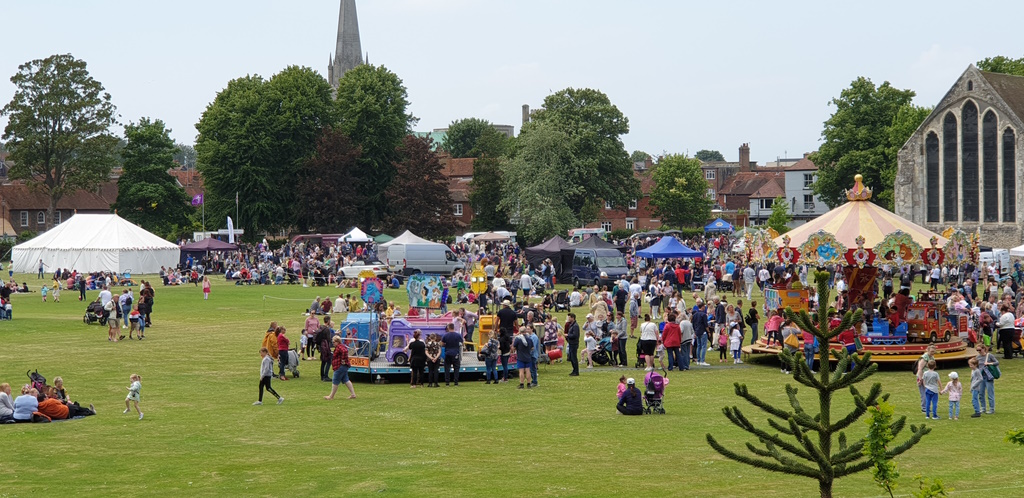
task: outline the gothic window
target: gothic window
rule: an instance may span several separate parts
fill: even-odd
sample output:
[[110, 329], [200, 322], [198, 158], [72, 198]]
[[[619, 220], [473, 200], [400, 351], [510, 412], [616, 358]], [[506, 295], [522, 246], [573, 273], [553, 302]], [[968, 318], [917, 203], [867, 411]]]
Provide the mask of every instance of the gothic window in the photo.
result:
[[1003, 205], [1003, 222], [1015, 222], [1015, 209], [1016, 182], [1015, 133], [1011, 128], [1006, 128], [1003, 134], [1003, 196], [1004, 200]]
[[969, 80], [967, 83], [967, 89], [968, 91], [972, 91], [973, 89], [973, 81]]
[[962, 149], [961, 160], [962, 164], [961, 175], [962, 196], [961, 201], [963, 208], [962, 221], [969, 222], [978, 222], [979, 209], [978, 138], [978, 110], [973, 102], [968, 101], [963, 107], [961, 115], [962, 122], [961, 127], [961, 145]]
[[991, 111], [986, 112], [982, 120], [982, 162], [983, 184], [983, 222], [998, 222], [998, 212], [999, 208], [998, 197], [999, 190], [998, 183], [998, 146], [997, 119], [995, 113]]
[[940, 191], [939, 140], [937, 135], [933, 132], [927, 135], [925, 142], [926, 168], [927, 222], [932, 223], [936, 223], [940, 222], [940, 201], [941, 195]]
[[46, 213], [43, 211], [41, 211], [37, 213], [37, 224], [40, 225], [45, 225], [45, 217]]
[[958, 172], [957, 163], [958, 155], [957, 132], [957, 119], [950, 111], [945, 117], [943, 123], [943, 195], [944, 202], [943, 209], [943, 217], [945, 222], [958, 222]]

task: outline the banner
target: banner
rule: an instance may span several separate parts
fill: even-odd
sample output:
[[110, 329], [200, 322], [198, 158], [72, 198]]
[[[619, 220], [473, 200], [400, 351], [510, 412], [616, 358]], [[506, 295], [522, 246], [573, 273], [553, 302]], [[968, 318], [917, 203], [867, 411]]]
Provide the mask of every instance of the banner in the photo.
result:
[[227, 224], [229, 243], [235, 243], [234, 236], [234, 228], [232, 219], [229, 215], [227, 218]]
[[204, 198], [202, 193], [198, 193], [200, 194], [197, 194], [193, 197], [191, 202], [192, 206], [197, 207], [203, 204]]
[[417, 274], [409, 277], [407, 284], [407, 291], [410, 308], [417, 308], [440, 309], [442, 306], [442, 298], [444, 291], [441, 277], [437, 275], [431, 275]]

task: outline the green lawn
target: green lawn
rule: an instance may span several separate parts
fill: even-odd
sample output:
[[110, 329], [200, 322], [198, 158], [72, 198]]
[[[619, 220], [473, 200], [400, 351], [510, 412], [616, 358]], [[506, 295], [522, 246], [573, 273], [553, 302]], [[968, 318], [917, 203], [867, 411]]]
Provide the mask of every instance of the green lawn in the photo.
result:
[[[82, 324], [85, 305], [66, 290], [61, 303], [40, 303], [39, 294], [15, 296], [15, 321], [0, 323], [0, 382], [11, 382], [16, 395], [28, 369], [38, 369], [50, 379], [61, 374], [73, 400], [97, 405], [98, 416], [64, 423], [0, 426], [0, 496], [119, 495], [239, 495], [564, 496], [619, 496], [629, 493], [657, 496], [816, 496], [816, 482], [761, 471], [723, 459], [704, 442], [707, 431], [736, 449], [751, 437], [729, 423], [720, 411], [726, 405], [745, 406], [732, 392], [733, 382], [743, 382], [764, 398], [783, 404], [786, 377], [779, 372], [775, 359], [701, 368], [670, 376], [664, 416], [623, 417], [615, 415], [613, 398], [620, 369], [599, 368], [570, 379], [567, 364], [540, 367], [540, 388], [519, 392], [512, 383], [497, 386], [465, 381], [461, 387], [410, 390], [407, 384], [356, 383], [358, 400], [324, 401], [330, 385], [317, 380], [318, 363], [302, 362], [303, 378], [273, 384], [286, 399], [283, 405], [252, 406], [257, 391], [260, 341], [269, 321], [283, 323], [296, 342], [309, 301], [326, 290], [291, 286], [237, 287], [216, 276], [210, 302], [195, 287], [157, 288], [154, 321], [145, 341], [107, 342], [104, 326]], [[960, 421], [929, 421], [934, 431], [898, 461], [903, 477], [900, 490], [906, 494], [916, 473], [941, 479], [961, 496], [1020, 496], [1024, 491], [1021, 462], [1024, 450], [1001, 441], [1007, 429], [1024, 425], [1021, 379], [1024, 360], [1004, 363], [1003, 378], [997, 381], [997, 415], [970, 420], [969, 395]], [[901, 414], [921, 423], [917, 390], [908, 368], [889, 368], [872, 378], [882, 383]], [[121, 413], [130, 373], [141, 374], [144, 421]], [[868, 472], [838, 481], [835, 496], [880, 496]], [[849, 435], [860, 438], [866, 425], [858, 422]], [[17, 277], [38, 289], [34, 276]], [[963, 380], [970, 379], [966, 365], [958, 365]], [[296, 301], [264, 300], [264, 294]], [[942, 397], [938, 413], [945, 414], [946, 398]], [[836, 396], [848, 405], [848, 392]], [[756, 421], [761, 415], [744, 409]]]

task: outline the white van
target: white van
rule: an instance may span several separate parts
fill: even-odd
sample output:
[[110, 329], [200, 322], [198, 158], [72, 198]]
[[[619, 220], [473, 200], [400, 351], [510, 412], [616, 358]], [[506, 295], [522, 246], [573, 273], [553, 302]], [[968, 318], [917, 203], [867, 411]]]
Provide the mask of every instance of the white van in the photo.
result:
[[988, 251], [983, 251], [979, 253], [979, 263], [986, 267], [994, 265], [1000, 273], [1001, 277], [1009, 275], [1013, 270], [1010, 259], [1009, 251], [1006, 249], [992, 249]]
[[414, 243], [412, 244], [398, 244], [389, 246], [387, 252], [387, 264], [389, 271], [407, 276], [419, 273], [430, 274], [452, 275], [456, 270], [465, 268], [465, 263], [459, 260], [455, 254], [445, 245], [436, 243]]

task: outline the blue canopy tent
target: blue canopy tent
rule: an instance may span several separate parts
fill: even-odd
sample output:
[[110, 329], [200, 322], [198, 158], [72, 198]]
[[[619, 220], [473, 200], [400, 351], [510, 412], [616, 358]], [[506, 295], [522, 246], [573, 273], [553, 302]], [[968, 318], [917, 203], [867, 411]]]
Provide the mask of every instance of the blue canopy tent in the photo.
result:
[[728, 233], [733, 231], [733, 226], [729, 223], [725, 221], [721, 218], [718, 218], [705, 226], [705, 233]]
[[640, 257], [657, 259], [664, 258], [703, 258], [704, 254], [700, 251], [689, 248], [682, 244], [679, 240], [672, 236], [666, 236], [653, 245], [645, 249], [637, 251], [636, 255]]

